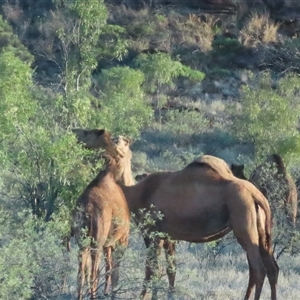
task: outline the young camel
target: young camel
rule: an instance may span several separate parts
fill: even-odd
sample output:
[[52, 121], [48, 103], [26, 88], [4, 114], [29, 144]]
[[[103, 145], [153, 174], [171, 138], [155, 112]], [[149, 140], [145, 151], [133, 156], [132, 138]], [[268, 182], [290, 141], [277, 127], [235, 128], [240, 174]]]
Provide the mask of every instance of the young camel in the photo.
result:
[[[127, 166], [128, 157], [124, 156], [115, 146], [114, 142], [109, 142], [105, 151], [115, 155], [116, 157], [106, 156], [107, 161], [106, 166], [87, 187], [78, 199], [76, 207], [72, 213], [72, 224], [71, 235], [75, 236], [80, 248], [79, 255], [78, 286], [78, 300], [83, 299], [83, 290], [86, 280], [89, 287], [91, 299], [96, 299], [100, 270], [100, 262], [102, 250], [104, 251], [106, 262], [106, 276], [104, 294], [109, 294], [110, 286], [112, 287], [112, 297], [114, 297], [119, 277], [119, 268], [120, 260], [128, 243], [130, 220], [130, 214], [126, 200], [122, 191], [117, 182], [124, 183], [124, 167]], [[106, 138], [108, 135], [103, 132]]]
[[[255, 286], [255, 300], [259, 300], [266, 273], [271, 287], [271, 299], [276, 300], [276, 288], [279, 269], [274, 258], [271, 243], [271, 213], [267, 199], [250, 183], [233, 176], [225, 162], [219, 159], [211, 157], [206, 161], [196, 160], [181, 171], [175, 172], [159, 172], [151, 174], [139, 183], [133, 186], [120, 185], [124, 193], [131, 212], [135, 214], [136, 221], [142, 223], [145, 210], [150, 213], [156, 222], [143, 231], [146, 247], [157, 249], [160, 239], [151, 239], [151, 233], [160, 232], [167, 234], [172, 240], [181, 240], [200, 243], [216, 240], [227, 234], [232, 230], [238, 241], [246, 252], [249, 266], [249, 280], [247, 290], [244, 299], [248, 300]], [[145, 282], [141, 297], [145, 298], [147, 284], [155, 272], [152, 268], [153, 265], [157, 266], [157, 256], [153, 252], [148, 255], [146, 267]], [[152, 299], [157, 299], [157, 290], [153, 289]], [[157, 218], [157, 212], [162, 213], [163, 218]]]

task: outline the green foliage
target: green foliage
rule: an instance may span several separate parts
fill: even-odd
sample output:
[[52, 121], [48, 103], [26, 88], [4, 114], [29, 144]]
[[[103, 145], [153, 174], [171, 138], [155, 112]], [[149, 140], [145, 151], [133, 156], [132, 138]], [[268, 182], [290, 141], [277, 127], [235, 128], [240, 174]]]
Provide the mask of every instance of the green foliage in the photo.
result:
[[6, 22], [8, 21], [3, 20], [2, 16], [0, 16], [0, 50], [1, 52], [7, 50], [8, 48], [10, 52], [14, 53], [14, 55], [24, 62], [29, 64], [33, 62], [33, 57], [28, 51], [25, 47], [20, 41], [16, 35], [14, 35], [11, 26]]
[[103, 70], [99, 77], [99, 86], [101, 89], [102, 96], [98, 102], [101, 107], [98, 122], [96, 126], [104, 127], [115, 133], [120, 133], [130, 135], [137, 136], [140, 130], [148, 124], [152, 115], [152, 109], [144, 100], [145, 96], [142, 88], [142, 84], [144, 80], [144, 76], [142, 72], [128, 67], [115, 67], [108, 70]]
[[[96, 121], [92, 118], [97, 116], [93, 106], [95, 99], [90, 93], [91, 81], [92, 75], [98, 64], [99, 59], [104, 57], [109, 58], [121, 58], [126, 52], [126, 43], [121, 37], [124, 30], [120, 26], [107, 24], [108, 12], [103, 0], [99, 1], [93, 0], [84, 1], [74, 0], [67, 0], [62, 7], [58, 1], [56, 3], [58, 10], [53, 14], [53, 20], [50, 20], [53, 27], [54, 33], [58, 41], [58, 47], [60, 51], [60, 59], [53, 58], [61, 70], [61, 83], [64, 89], [64, 94], [60, 100], [59, 106], [63, 107], [64, 113], [63, 120], [66, 126], [87, 127], [93, 125]], [[63, 20], [57, 21], [58, 18], [63, 18]], [[60, 12], [63, 17], [59, 16]], [[67, 23], [64, 19], [68, 19]]]
[[241, 101], [241, 106], [237, 111], [235, 106], [231, 112], [234, 117], [231, 130], [234, 134], [242, 140], [247, 142], [254, 143], [256, 158], [260, 160], [265, 158], [267, 154], [276, 153], [283, 155], [287, 161], [299, 155], [300, 149], [300, 137], [297, 129], [298, 123], [298, 113], [300, 104], [298, 91], [299, 89], [299, 81], [298, 76], [294, 75], [287, 76], [279, 81], [279, 86], [277, 90], [272, 89], [270, 75], [264, 74], [260, 80], [257, 88], [244, 87], [243, 94]]
[[[92, 71], [96, 68], [98, 60], [103, 54], [107, 50], [99, 46], [99, 39], [101, 34], [108, 33], [114, 34], [117, 36], [123, 30], [118, 26], [107, 25], [108, 12], [103, 0], [99, 1], [91, 0], [86, 1], [74, 0], [69, 0], [64, 3], [65, 9], [65, 14], [70, 18], [69, 23], [71, 27], [66, 27], [57, 31], [57, 34], [64, 52], [65, 52], [63, 56], [65, 59], [64, 64], [66, 85], [67, 83], [71, 92], [74, 88], [77, 92], [82, 86], [86, 88], [90, 86], [90, 76]], [[122, 49], [119, 44], [117, 52], [112, 51], [110, 55], [120, 57], [125, 51], [124, 44]], [[68, 48], [64, 47], [65, 44]]]
[[23, 124], [27, 123], [28, 119], [34, 115], [36, 111], [36, 103], [30, 100], [30, 92], [31, 72], [29, 64], [23, 62], [18, 58], [16, 57], [15, 52], [8, 48], [7, 50], [3, 49], [0, 54], [0, 95], [1, 99], [0, 104], [0, 110], [2, 114], [0, 122], [1, 128], [1, 135], [4, 137], [9, 134], [17, 122]]
[[152, 55], [150, 54], [140, 54], [135, 61], [136, 66], [144, 73], [145, 77], [144, 87], [147, 92], [156, 93], [156, 106], [158, 109], [159, 115], [158, 120], [161, 127], [161, 119], [162, 121], [161, 110], [164, 97], [161, 97], [160, 93], [164, 85], [170, 86], [174, 86], [174, 79], [180, 76], [184, 76], [196, 80], [201, 81], [204, 77], [204, 73], [197, 71], [193, 70], [187, 66], [183, 65], [180, 61], [176, 60], [172, 60], [169, 54], [163, 53], [157, 53]]
[[205, 117], [202, 113], [193, 110], [189, 111], [171, 110], [166, 113], [164, 120], [163, 130], [178, 135], [184, 134], [191, 135], [196, 132], [198, 133], [207, 131], [209, 121]]
[[135, 64], [142, 70], [145, 75], [145, 82], [144, 86], [147, 91], [154, 92], [158, 90], [162, 85], [166, 84], [171, 86], [174, 84], [172, 80], [180, 76], [185, 76], [200, 81], [204, 79], [204, 75], [202, 72], [193, 70], [190, 68], [182, 64], [177, 60], [172, 60], [169, 54], [163, 53], [157, 53], [152, 55], [150, 54], [140, 54], [135, 61]]
[[61, 227], [58, 223], [52, 222], [45, 224], [38, 222], [31, 213], [27, 211], [16, 213], [0, 208], [0, 248], [1, 252], [0, 263], [0, 299], [29, 299], [33, 296], [37, 299], [41, 299], [45, 294], [49, 294], [57, 289], [56, 283], [62, 281], [62, 273], [68, 269], [63, 257], [62, 245], [56, 241], [60, 240], [58, 233]]
[[242, 46], [238, 40], [236, 39], [227, 38], [223, 36], [219, 36], [221, 37], [215, 39], [212, 43], [213, 53], [213, 55], [227, 55], [229, 54], [234, 55], [242, 49]]

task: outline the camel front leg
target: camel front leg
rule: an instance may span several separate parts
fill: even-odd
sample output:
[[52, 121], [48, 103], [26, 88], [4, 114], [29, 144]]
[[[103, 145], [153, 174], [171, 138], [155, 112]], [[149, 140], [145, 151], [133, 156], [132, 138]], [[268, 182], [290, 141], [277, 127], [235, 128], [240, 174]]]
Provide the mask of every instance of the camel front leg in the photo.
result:
[[96, 299], [97, 297], [98, 284], [99, 280], [100, 272], [100, 263], [102, 247], [103, 246], [97, 245], [93, 243], [93, 245], [91, 249], [91, 293], [91, 299]]
[[113, 266], [112, 265], [112, 247], [106, 247], [105, 249], [104, 247], [105, 265], [105, 281], [104, 294], [105, 296], [109, 295], [110, 291], [111, 281], [111, 274]]
[[160, 241], [154, 241], [147, 237], [144, 240], [146, 246], [147, 252], [146, 259], [145, 278], [143, 284], [143, 289], [140, 296], [140, 299], [145, 299], [145, 298], [147, 291], [148, 286], [149, 286], [151, 282], [153, 286], [152, 293], [152, 300], [157, 300], [157, 287], [155, 283], [153, 281], [158, 274], [158, 256], [161, 250], [161, 245], [163, 244], [158, 242]]

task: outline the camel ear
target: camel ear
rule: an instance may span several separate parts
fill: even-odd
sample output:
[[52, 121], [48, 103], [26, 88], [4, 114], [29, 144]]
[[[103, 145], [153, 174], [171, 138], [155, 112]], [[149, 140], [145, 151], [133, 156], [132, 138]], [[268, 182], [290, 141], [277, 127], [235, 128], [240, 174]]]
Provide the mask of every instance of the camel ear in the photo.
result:
[[132, 139], [122, 136], [122, 138], [125, 142], [126, 147], [128, 145], [129, 147], [132, 143]]
[[95, 135], [100, 136], [101, 136], [107, 131], [104, 129], [95, 129], [94, 132], [95, 130]]
[[144, 179], [149, 175], [148, 173], [144, 173], [142, 174], [136, 175], [135, 179], [138, 183], [139, 182]]

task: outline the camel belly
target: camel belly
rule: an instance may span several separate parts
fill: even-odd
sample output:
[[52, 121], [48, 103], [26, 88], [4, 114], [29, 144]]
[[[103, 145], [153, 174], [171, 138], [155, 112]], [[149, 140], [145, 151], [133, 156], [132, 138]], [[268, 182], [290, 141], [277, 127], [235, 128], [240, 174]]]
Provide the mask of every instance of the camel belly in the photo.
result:
[[229, 217], [228, 210], [224, 207], [218, 210], [209, 209], [201, 211], [196, 211], [187, 215], [186, 211], [185, 214], [174, 214], [167, 211], [162, 212], [164, 216], [162, 220], [157, 221], [157, 230], [163, 232], [167, 233], [171, 238], [180, 240], [184, 240], [194, 242], [205, 242], [211, 240], [217, 239], [229, 232], [228, 228], [230, 228]]

